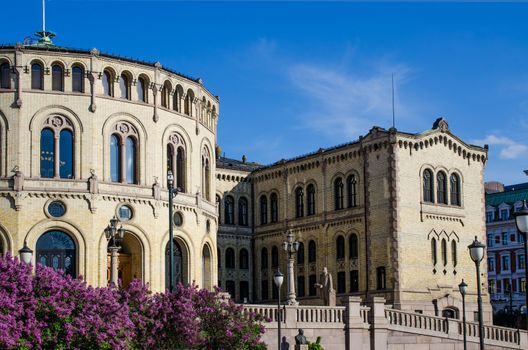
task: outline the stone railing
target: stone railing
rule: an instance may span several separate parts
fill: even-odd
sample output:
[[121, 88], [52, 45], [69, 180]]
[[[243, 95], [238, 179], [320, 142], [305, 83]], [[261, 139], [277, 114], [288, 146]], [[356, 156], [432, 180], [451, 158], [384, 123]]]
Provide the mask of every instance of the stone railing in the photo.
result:
[[445, 318], [433, 316], [429, 316], [417, 313], [412, 313], [394, 309], [385, 309], [385, 315], [388, 321], [389, 325], [396, 329], [401, 328], [405, 328], [422, 329], [430, 332], [447, 333], [447, 322]]

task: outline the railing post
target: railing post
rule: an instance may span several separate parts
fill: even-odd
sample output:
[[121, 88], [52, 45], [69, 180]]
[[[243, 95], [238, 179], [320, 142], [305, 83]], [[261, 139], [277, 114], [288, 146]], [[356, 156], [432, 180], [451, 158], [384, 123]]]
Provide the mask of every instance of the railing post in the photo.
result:
[[381, 297], [373, 297], [371, 304], [371, 315], [370, 319], [371, 329], [371, 349], [376, 350], [387, 350], [388, 330], [389, 325], [385, 315], [385, 298]]
[[341, 299], [342, 304], [346, 307], [346, 312], [344, 321], [345, 325], [345, 342], [346, 350], [361, 349], [364, 347], [363, 340], [368, 338], [368, 332], [362, 318], [360, 309], [361, 307], [361, 298], [356, 296], [349, 296]]
[[446, 318], [447, 328], [446, 332], [449, 338], [452, 339], [459, 339], [460, 332], [459, 331], [459, 324], [458, 320], [451, 318]]
[[528, 349], [528, 332], [523, 330], [519, 330], [519, 349]]

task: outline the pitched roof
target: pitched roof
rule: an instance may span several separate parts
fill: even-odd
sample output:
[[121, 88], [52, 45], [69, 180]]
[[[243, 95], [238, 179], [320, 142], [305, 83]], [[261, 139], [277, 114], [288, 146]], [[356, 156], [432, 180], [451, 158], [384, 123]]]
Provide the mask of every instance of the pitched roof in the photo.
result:
[[507, 203], [512, 204], [518, 201], [528, 200], [528, 183], [521, 183], [523, 184], [510, 185], [504, 187], [504, 192], [498, 192], [494, 193], [486, 194], [486, 205], [496, 206], [502, 203]]
[[230, 169], [244, 171], [251, 172], [262, 167], [262, 165], [254, 162], [245, 162], [229, 158], [223, 157], [219, 157], [216, 162], [216, 168]]

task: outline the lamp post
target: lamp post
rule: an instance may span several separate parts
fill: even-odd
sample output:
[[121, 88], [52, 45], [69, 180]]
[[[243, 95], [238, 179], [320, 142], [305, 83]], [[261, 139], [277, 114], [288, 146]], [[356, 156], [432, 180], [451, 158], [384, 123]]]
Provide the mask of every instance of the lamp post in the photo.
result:
[[481, 293], [480, 270], [480, 263], [484, 256], [485, 245], [478, 241], [475, 235], [475, 240], [468, 246], [471, 259], [475, 262], [476, 267], [477, 281], [477, 294], [478, 310], [479, 326], [479, 330], [480, 350], [484, 350], [484, 339], [483, 337], [484, 333], [483, 324], [482, 301]]
[[107, 239], [108, 243], [108, 249], [111, 254], [111, 258], [110, 265], [111, 263], [110, 279], [110, 283], [117, 287], [118, 283], [118, 252], [121, 248], [121, 244], [124, 236], [125, 230], [121, 227], [117, 229], [117, 223], [118, 221], [115, 216], [110, 220], [110, 223], [105, 230], [105, 235]]
[[528, 254], [527, 240], [528, 236], [528, 208], [525, 199], [523, 202], [523, 207], [518, 211], [514, 213], [517, 228], [523, 237], [524, 253], [524, 260], [525, 264], [524, 268], [525, 272], [525, 306], [526, 314], [525, 323], [528, 331], [528, 268], [527, 264]]
[[460, 283], [458, 287], [462, 297], [462, 306], [463, 310], [462, 310], [463, 330], [463, 336], [464, 350], [467, 350], [466, 333], [466, 320], [465, 301], [465, 297], [467, 290], [468, 285], [465, 283], [463, 279], [462, 278], [462, 282]]
[[281, 286], [283, 282], [283, 275], [278, 269], [274, 275], [274, 282], [278, 290], [277, 314], [278, 335], [278, 350], [280, 350], [281, 344], [281, 323], [280, 302], [280, 294]]
[[288, 255], [288, 305], [298, 305], [298, 302], [296, 300], [295, 286], [294, 277], [294, 255], [297, 251], [299, 246], [299, 242], [294, 240], [294, 236], [292, 232], [288, 230], [287, 236], [287, 240], [282, 243], [283, 249]]
[[26, 241], [24, 241], [24, 246], [19, 251], [19, 256], [21, 261], [27, 264], [30, 264], [32, 260], [33, 251], [28, 247]]
[[173, 201], [174, 197], [178, 194], [179, 188], [174, 188], [174, 175], [170, 169], [167, 174], [168, 187], [169, 211], [169, 291], [172, 292], [174, 291], [174, 241], [173, 242], [174, 234], [173, 229], [174, 225], [173, 210]]

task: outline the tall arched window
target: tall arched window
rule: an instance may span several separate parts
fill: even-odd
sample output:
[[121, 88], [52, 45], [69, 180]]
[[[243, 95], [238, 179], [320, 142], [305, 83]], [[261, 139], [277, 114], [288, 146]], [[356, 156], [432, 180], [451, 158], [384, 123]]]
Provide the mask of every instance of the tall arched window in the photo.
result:
[[267, 224], [267, 199], [266, 195], [261, 195], [260, 198], [260, 224], [262, 225]]
[[356, 183], [357, 185], [356, 176], [354, 175], [350, 175], [347, 179], [347, 186], [348, 198], [347, 196], [348, 202], [348, 206], [349, 208], [358, 206], [357, 205], [357, 192]]
[[278, 250], [277, 246], [273, 246], [272, 248], [271, 255], [271, 267], [274, 268], [278, 268], [279, 265]]
[[234, 200], [232, 196], [229, 195], [225, 197], [224, 209], [225, 213], [224, 212], [225, 220], [225, 224], [231, 225], [234, 224]]
[[232, 248], [227, 248], [226, 250], [225, 259], [225, 263], [227, 269], [228, 268], [234, 269], [235, 267], [235, 256], [234, 249]]
[[114, 125], [110, 139], [110, 169], [111, 181], [116, 182], [136, 184], [139, 183], [138, 176], [138, 133], [135, 127], [126, 122], [119, 122]]
[[304, 244], [303, 242], [299, 242], [297, 253], [297, 264], [304, 264]]
[[33, 63], [31, 67], [31, 89], [42, 90], [44, 89], [43, 66], [39, 63]]
[[148, 102], [147, 96], [148, 86], [147, 79], [144, 77], [139, 77], [137, 80], [136, 87], [137, 97], [138, 101], [146, 103]]
[[249, 257], [248, 250], [244, 248], [242, 248], [239, 253], [239, 268], [242, 269], [249, 269]]
[[[175, 238], [173, 241], [173, 261], [174, 265], [173, 272], [173, 280], [175, 284], [183, 281], [183, 273], [185, 269], [184, 262], [184, 257], [182, 247], [178, 243]], [[169, 269], [170, 265], [170, 246], [169, 241], [166, 245], [165, 256], [165, 288], [169, 290], [170, 277], [169, 279], [170, 273]]]
[[315, 215], [315, 187], [312, 183], [307, 186], [307, 214], [308, 216]]
[[304, 192], [302, 187], [298, 187], [295, 192], [296, 215], [297, 218], [305, 216], [304, 215]]
[[309, 263], [313, 263], [316, 262], [316, 245], [314, 240], [310, 240], [308, 246], [308, 261]]
[[272, 193], [270, 196], [270, 202], [271, 216], [270, 220], [273, 224], [274, 223], [278, 222], [278, 197], [276, 193]]
[[443, 204], [447, 204], [447, 185], [446, 176], [444, 172], [440, 171], [437, 175], [437, 202]]
[[183, 93], [183, 89], [181, 85], [177, 85], [175, 91], [173, 99], [173, 109], [181, 113], [182, 111], [181, 105]]
[[114, 76], [112, 72], [107, 69], [103, 71], [102, 80], [103, 90], [103, 94], [107, 96], [114, 96]]
[[69, 179], [74, 177], [73, 165], [74, 157], [74, 141], [73, 126], [69, 120], [61, 116], [52, 116], [45, 120], [41, 133], [40, 148], [40, 176], [47, 178], [65, 178]]
[[246, 198], [242, 196], [239, 200], [239, 225], [244, 226], [248, 226], [248, 202]]
[[343, 236], [339, 235], [336, 240], [336, 259], [344, 259], [345, 257], [345, 241]]
[[177, 133], [174, 133], [169, 136], [167, 148], [167, 170], [171, 170], [175, 178], [174, 181], [175, 185], [181, 192], [185, 192], [186, 178], [186, 154], [185, 150], [186, 146], [183, 138]]
[[447, 264], [447, 241], [444, 239], [443, 238], [441, 242], [441, 246], [442, 262], [445, 267]]
[[82, 67], [78, 66], [74, 66], [72, 69], [72, 91], [74, 92], [78, 92], [83, 93], [84, 91], [84, 70]]
[[61, 231], [53, 230], [54, 231], [49, 231], [40, 236], [36, 244], [36, 261], [40, 264], [54, 269], [55, 270], [61, 269], [68, 275], [75, 277], [76, 275], [76, 245], [73, 239], [67, 234]]
[[119, 83], [120, 93], [120, 97], [123, 99], [130, 99], [130, 80], [127, 74], [123, 73], [120, 77]]
[[5, 89], [10, 89], [11, 85], [11, 69], [9, 63], [2, 63], [0, 66], [0, 88]]
[[450, 179], [450, 195], [451, 205], [459, 206], [461, 205], [460, 190], [460, 180], [458, 175], [456, 174], [451, 174]]
[[190, 88], [187, 92], [185, 99], [184, 113], [187, 115], [192, 116], [193, 114], [192, 110], [194, 99], [194, 93]]
[[356, 234], [351, 234], [349, 238], [349, 258], [352, 259], [358, 258], [358, 239]]
[[344, 188], [343, 182], [341, 177], [338, 177], [334, 182], [334, 192], [335, 206], [335, 210], [338, 210], [343, 209], [343, 186]]
[[261, 270], [267, 269], [268, 267], [268, 253], [267, 248], [263, 247], [261, 250]]
[[165, 81], [165, 82], [162, 89], [161, 96], [161, 103], [162, 107], [169, 108], [169, 104], [171, 93], [172, 87], [170, 82], [169, 81]]
[[453, 240], [451, 244], [451, 248], [452, 262], [454, 267], [458, 266], [457, 265], [457, 244], [455, 240]]
[[423, 173], [423, 201], [425, 202], [434, 203], [434, 184], [432, 171], [428, 169], [425, 169]]
[[59, 64], [56, 64], [52, 65], [52, 90], [55, 91], [62, 91], [64, 90], [63, 85], [64, 78], [63, 69]]
[[210, 159], [210, 153], [207, 147], [204, 147], [202, 151], [202, 182], [203, 196], [209, 201], [211, 200], [210, 193], [211, 173], [210, 166], [211, 168]]
[[437, 242], [435, 238], [432, 238], [431, 241], [431, 253], [432, 263], [434, 267], [437, 263]]

